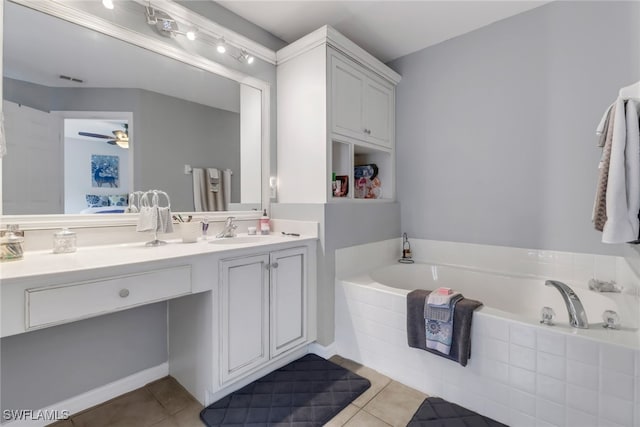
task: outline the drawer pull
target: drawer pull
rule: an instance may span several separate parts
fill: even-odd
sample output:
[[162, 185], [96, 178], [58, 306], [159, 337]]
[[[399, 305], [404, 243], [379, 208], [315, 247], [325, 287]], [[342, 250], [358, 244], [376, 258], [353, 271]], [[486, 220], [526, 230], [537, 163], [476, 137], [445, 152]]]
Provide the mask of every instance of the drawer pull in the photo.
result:
[[128, 297], [130, 293], [128, 289], [121, 289], [119, 292], [119, 296], [123, 298], [124, 298]]

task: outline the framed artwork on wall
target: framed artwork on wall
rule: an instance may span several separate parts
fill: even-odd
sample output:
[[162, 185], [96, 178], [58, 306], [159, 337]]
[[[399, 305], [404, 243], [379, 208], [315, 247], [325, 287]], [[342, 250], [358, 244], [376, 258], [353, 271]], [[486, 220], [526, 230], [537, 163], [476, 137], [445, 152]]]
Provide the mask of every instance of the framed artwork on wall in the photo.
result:
[[92, 187], [104, 187], [119, 188], [119, 157], [117, 156], [91, 154], [91, 171]]

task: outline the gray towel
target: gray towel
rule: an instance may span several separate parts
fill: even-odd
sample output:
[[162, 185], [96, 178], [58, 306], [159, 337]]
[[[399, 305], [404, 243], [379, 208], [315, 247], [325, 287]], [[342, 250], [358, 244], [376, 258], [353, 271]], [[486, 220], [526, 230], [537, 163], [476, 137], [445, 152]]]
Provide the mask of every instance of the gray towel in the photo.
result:
[[437, 351], [426, 348], [426, 337], [424, 313], [424, 308], [427, 297], [431, 291], [425, 290], [416, 290], [411, 292], [407, 296], [407, 328], [408, 344], [410, 347], [422, 349], [445, 358], [458, 362], [463, 366], [467, 366], [467, 362], [471, 355], [471, 327], [473, 311], [483, 304], [478, 301], [465, 298], [457, 302], [454, 314], [454, 318], [453, 339], [449, 355], [445, 355]]

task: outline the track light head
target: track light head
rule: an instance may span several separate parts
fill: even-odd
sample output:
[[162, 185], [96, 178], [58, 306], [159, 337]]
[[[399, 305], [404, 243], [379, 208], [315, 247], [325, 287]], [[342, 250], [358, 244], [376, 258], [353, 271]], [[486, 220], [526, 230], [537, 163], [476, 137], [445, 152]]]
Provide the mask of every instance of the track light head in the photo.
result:
[[217, 52], [222, 54], [226, 52], [227, 50], [224, 38], [220, 38], [216, 44], [216, 48]]

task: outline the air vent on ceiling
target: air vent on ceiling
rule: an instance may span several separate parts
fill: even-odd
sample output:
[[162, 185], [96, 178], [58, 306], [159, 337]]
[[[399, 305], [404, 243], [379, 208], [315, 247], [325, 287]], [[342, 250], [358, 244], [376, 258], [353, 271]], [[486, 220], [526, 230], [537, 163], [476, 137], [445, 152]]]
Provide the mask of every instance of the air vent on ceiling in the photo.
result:
[[84, 81], [81, 79], [76, 78], [64, 75], [60, 75], [59, 78], [65, 80], [71, 81], [79, 83], [83, 83]]

